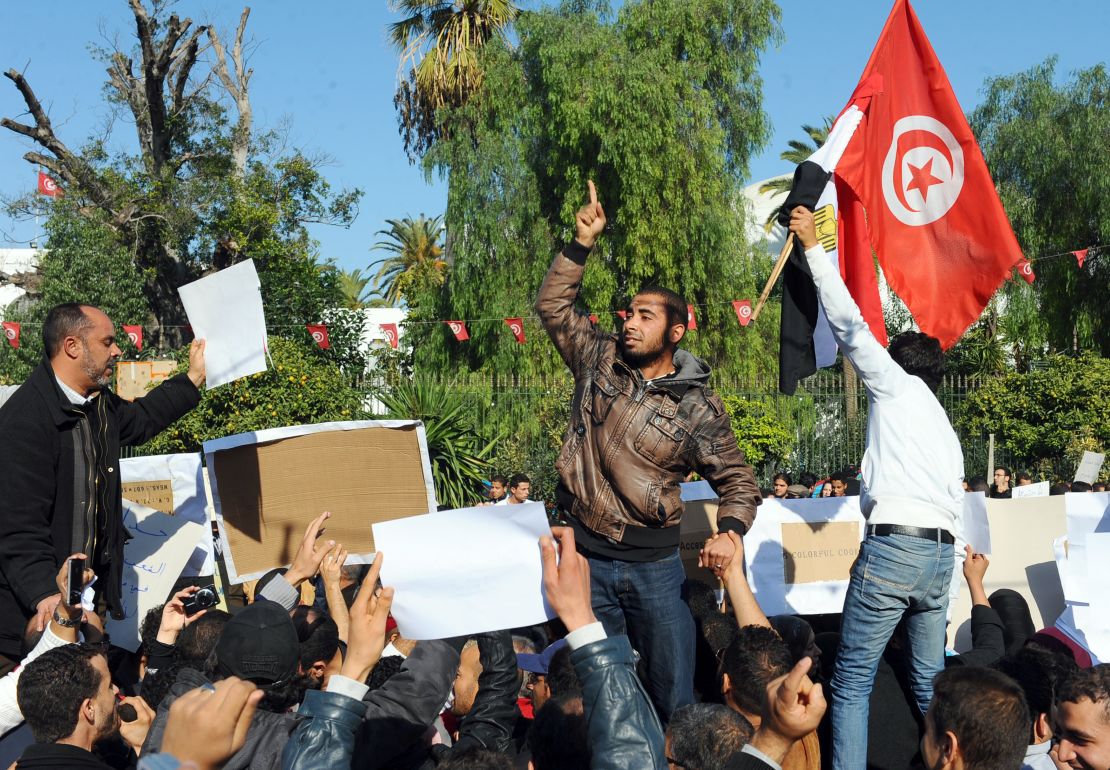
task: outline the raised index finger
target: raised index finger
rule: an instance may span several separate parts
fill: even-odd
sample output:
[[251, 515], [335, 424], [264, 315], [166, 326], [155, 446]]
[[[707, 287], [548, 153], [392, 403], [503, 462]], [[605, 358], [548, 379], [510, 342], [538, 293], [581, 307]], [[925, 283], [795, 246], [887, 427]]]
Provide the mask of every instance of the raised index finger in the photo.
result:
[[317, 517], [311, 522], [306, 530], [304, 538], [304, 542], [312, 545], [319, 536], [321, 527], [330, 515], [330, 511], [325, 511]]
[[588, 180], [588, 186], [590, 201], [591, 206], [596, 206], [598, 202], [596, 188], [592, 180]]
[[807, 674], [811, 666], [811, 659], [808, 657], [802, 657], [797, 663], [784, 680], [783, 685], [786, 688], [788, 697], [784, 699], [790, 703], [796, 702], [799, 692], [805, 692], [808, 688], [803, 689], [803, 685], [809, 680]]

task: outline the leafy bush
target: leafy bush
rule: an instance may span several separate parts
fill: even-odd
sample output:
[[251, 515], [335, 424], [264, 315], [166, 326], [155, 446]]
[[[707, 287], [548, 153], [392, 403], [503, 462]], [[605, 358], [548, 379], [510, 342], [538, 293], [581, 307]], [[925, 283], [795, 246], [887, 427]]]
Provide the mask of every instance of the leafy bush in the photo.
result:
[[769, 399], [748, 398], [732, 395], [723, 395], [722, 400], [730, 417], [730, 424], [735, 435], [740, 449], [744, 452], [748, 462], [758, 472], [761, 466], [782, 465], [793, 449], [794, 443], [794, 434], [790, 427], [779, 418], [774, 402]]
[[377, 396], [385, 408], [386, 416], [391, 418], [420, 420], [424, 423], [437, 500], [442, 505], [452, 508], [464, 507], [474, 503], [481, 482], [490, 467], [489, 458], [497, 438], [484, 444], [472, 418], [467, 402], [446, 385], [427, 382], [401, 381], [389, 388], [379, 391]]
[[[204, 392], [198, 407], [157, 436], [143, 448], [150, 453], [197, 452], [203, 441], [239, 433], [291, 425], [362, 419], [366, 414], [362, 404], [363, 394], [349, 385], [346, 378], [335, 365], [323, 361], [308, 347], [281, 337], [270, 337], [268, 345], [274, 363], [268, 370]], [[187, 370], [187, 348], [176, 353], [179, 373]]]
[[1050, 358], [1046, 367], [1023, 374], [1011, 373], [984, 382], [980, 388], [969, 395], [956, 421], [959, 429], [976, 436], [994, 432], [1000, 448], [1022, 464], [1031, 467], [1056, 464], [1063, 459], [1073, 468], [1085, 450], [1103, 452], [1110, 443], [1110, 360], [1088, 353], [1075, 358], [1060, 355]]

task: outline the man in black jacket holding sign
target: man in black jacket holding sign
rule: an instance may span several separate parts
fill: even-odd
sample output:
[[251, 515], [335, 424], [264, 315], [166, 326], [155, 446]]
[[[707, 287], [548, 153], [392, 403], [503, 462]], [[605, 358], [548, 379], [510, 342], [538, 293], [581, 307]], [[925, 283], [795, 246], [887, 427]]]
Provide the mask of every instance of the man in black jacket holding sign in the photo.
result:
[[205, 378], [203, 339], [191, 343], [188, 374], [177, 375], [132, 404], [122, 400], [107, 388], [115, 363], [121, 355], [111, 318], [95, 307], [70, 303], [52, 308], [43, 323], [44, 360], [0, 410], [0, 450], [5, 458], [0, 474], [0, 655], [18, 661], [25, 628], [31, 619], [39, 631], [49, 621], [60, 599], [53, 579], [62, 561], [76, 551], [89, 555], [89, 566], [102, 580], [95, 586], [113, 617], [122, 618], [121, 586], [124, 542], [130, 537], [123, 526], [119, 457], [120, 446], [144, 444], [196, 405], [200, 399], [199, 389]]

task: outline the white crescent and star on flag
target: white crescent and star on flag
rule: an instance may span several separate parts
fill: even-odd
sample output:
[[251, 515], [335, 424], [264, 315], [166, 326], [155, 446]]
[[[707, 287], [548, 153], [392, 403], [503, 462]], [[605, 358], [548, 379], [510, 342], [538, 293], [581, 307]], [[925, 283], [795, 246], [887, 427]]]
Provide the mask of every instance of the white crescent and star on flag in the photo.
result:
[[922, 115], [909, 115], [895, 122], [891, 143], [882, 168], [882, 187], [885, 202], [892, 215], [902, 223], [911, 226], [923, 226], [941, 219], [957, 201], [964, 184], [964, 157], [962, 148], [949, 128], [933, 117]]

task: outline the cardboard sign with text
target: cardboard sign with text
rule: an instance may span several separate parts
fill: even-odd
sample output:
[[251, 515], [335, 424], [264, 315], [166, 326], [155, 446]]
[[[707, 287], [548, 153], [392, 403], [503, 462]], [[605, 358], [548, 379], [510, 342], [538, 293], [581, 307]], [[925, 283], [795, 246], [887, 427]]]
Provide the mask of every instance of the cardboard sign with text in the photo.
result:
[[177, 362], [172, 360], [157, 360], [155, 361], [121, 361], [116, 363], [116, 392], [119, 397], [128, 401], [133, 401], [144, 396], [151, 388], [171, 376], [177, 367]]
[[423, 424], [415, 421], [358, 421], [281, 428], [237, 435], [203, 444], [210, 477], [213, 502], [230, 581], [235, 584], [260, 577], [271, 569], [289, 564], [310, 521], [324, 511], [331, 511], [326, 537], [346, 546], [350, 554], [348, 563], [366, 563], [375, 551], [371, 524], [431, 512], [437, 509]]
[[108, 616], [105, 626], [113, 644], [135, 652], [140, 645], [140, 626], [148, 611], [167, 601], [175, 582], [193, 553], [197, 543], [204, 535], [204, 525], [186, 518], [173, 516], [152, 508], [124, 501], [124, 524], [131, 536], [124, 547], [122, 578], [122, 601], [124, 618], [117, 620]]
[[202, 527], [195, 548], [181, 575], [189, 577], [212, 575], [215, 571], [214, 553], [207, 499], [204, 487], [201, 457], [198, 452], [166, 455], [151, 455], [121, 459], [119, 465], [123, 499], [125, 503], [141, 508], [148, 508], [199, 523]]

